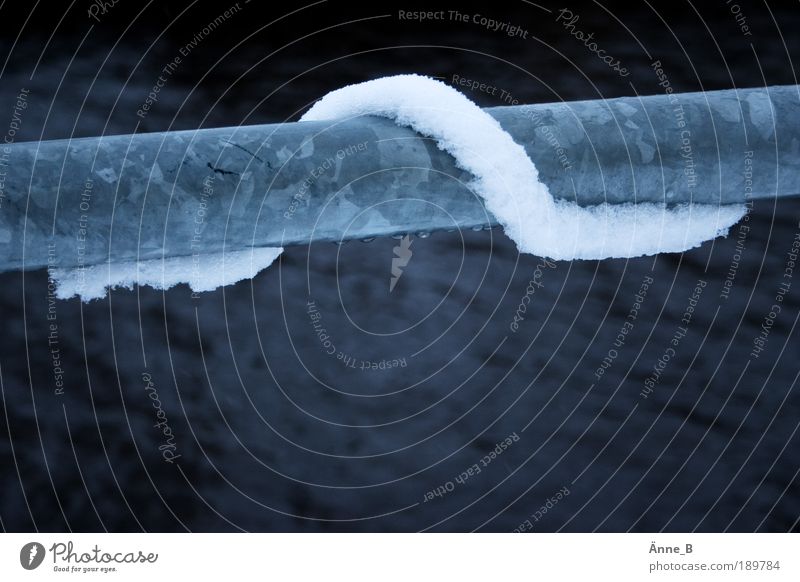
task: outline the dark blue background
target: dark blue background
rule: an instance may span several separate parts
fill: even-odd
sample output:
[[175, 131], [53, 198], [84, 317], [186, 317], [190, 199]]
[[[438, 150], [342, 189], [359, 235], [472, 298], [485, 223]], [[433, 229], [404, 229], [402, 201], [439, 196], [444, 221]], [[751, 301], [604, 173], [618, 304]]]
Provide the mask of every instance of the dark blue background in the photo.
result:
[[[757, 202], [729, 300], [719, 297], [736, 248], [736, 233], [690, 252], [633, 260], [562, 263], [546, 272], [517, 334], [509, 331], [510, 322], [540, 259], [519, 254], [501, 231], [442, 233], [412, 240], [413, 255], [393, 293], [387, 292], [395, 240], [288, 248], [280, 262], [253, 279], [191, 301], [189, 289], [118, 291], [94, 303], [59, 302], [57, 312], [66, 388], [56, 396], [48, 343], [46, 272], [0, 274], [0, 527], [12, 531], [139, 531], [513, 530], [529, 519], [534, 531], [797, 531], [800, 512], [798, 429], [800, 410], [797, 322], [800, 280], [795, 280], [759, 359], [748, 356], [783, 276], [787, 253], [798, 230], [800, 201]], [[507, 90], [523, 103], [659, 93], [649, 62], [660, 58], [676, 91], [797, 83], [792, 64], [800, 56], [799, 11], [776, 3], [739, 2], [753, 35], [744, 37], [726, 3], [570, 4], [585, 30], [632, 71], [626, 79], [615, 74], [554, 22], [555, 3], [494, 2], [458, 10], [516, 23], [529, 30], [529, 39], [511, 38], [473, 24], [402, 22], [385, 2], [359, 10], [331, 0], [268, 23], [302, 6], [283, 3], [270, 14], [250, 2], [193, 50], [166, 86], [139, 132], [293, 120], [315, 99], [344, 84], [404, 71], [482, 80]], [[144, 8], [122, 0], [93, 24], [82, 1], [66, 15], [54, 6], [3, 8], [0, 128], [22, 86], [32, 91], [19, 140], [133, 132], [140, 120], [135, 114], [165, 64], [227, 6], [158, 1]], [[406, 357], [407, 367], [389, 370], [349, 370], [322, 349], [305, 310], [308, 298], [314, 298], [337, 348], [363, 361]], [[708, 282], [689, 330], [651, 397], [639, 396], [644, 382], [671, 339], [698, 278]], [[646, 275], [654, 279], [634, 329], [602, 381], [594, 379]], [[146, 371], [153, 379], [181, 455], [175, 464], [164, 463], [157, 447], [163, 443], [141, 375]], [[520, 439], [461, 485], [454, 480], [512, 433]], [[565, 486], [570, 492], [536, 521], [532, 516]], [[451, 481], [454, 490], [426, 502], [426, 493]], [[469, 93], [481, 106], [502, 105], [498, 97]]]

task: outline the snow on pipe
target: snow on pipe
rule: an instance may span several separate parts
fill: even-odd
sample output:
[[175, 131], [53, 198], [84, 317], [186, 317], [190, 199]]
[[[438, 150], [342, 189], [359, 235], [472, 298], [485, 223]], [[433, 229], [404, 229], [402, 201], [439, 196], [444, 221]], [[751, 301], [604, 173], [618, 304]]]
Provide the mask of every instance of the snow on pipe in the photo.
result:
[[[31, 269], [57, 265], [63, 269], [225, 252], [329, 240], [362, 239], [391, 234], [482, 226], [498, 222], [470, 185], [474, 176], [429, 138], [386, 118], [359, 116], [330, 120], [12, 144], [6, 150], [5, 180], [0, 185], [0, 270]], [[788, 86], [492, 108], [484, 110], [523, 148], [538, 171], [538, 178], [554, 197], [587, 206], [604, 203], [735, 204], [751, 199], [800, 194], [800, 86]]]

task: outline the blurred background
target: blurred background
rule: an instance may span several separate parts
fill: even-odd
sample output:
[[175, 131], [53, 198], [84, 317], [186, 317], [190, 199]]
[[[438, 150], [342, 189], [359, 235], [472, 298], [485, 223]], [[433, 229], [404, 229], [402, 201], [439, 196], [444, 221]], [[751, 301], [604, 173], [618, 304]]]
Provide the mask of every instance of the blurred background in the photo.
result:
[[[411, 259], [390, 293], [394, 239], [288, 248], [279, 261], [254, 279], [191, 299], [189, 288], [116, 290], [105, 300], [84, 304], [75, 299], [54, 304], [63, 389], [55, 384], [46, 271], [0, 273], [0, 525], [6, 531], [690, 531], [797, 531], [800, 517], [800, 410], [797, 319], [800, 280], [793, 280], [758, 358], [750, 354], [785, 275], [800, 219], [800, 199], [757, 202], [743, 227], [692, 252], [631, 260], [559, 262], [553, 268], [535, 256], [519, 255], [500, 229], [411, 236]], [[800, 54], [798, 4], [769, 2], [562, 3], [524, 1], [450, 5], [378, 3], [367, 9], [336, 0], [309, 3], [118, 2], [3, 3], [0, 126], [10, 122], [18, 93], [29, 90], [17, 141], [291, 121], [330, 89], [384, 75], [417, 72], [452, 82], [453, 75], [485, 82], [527, 103], [660, 93], [651, 62], [660, 60], [676, 92], [797, 83], [794, 61]], [[575, 27], [590, 34], [630, 72], [621, 77], [556, 20], [563, 7], [580, 17]], [[700, 281], [704, 283], [688, 330], [650, 392], [646, 390]], [[187, 52], [144, 119], [136, 115], [160, 73], [182, 50]], [[398, 13], [421, 9], [457, 10], [471, 19], [415, 22]], [[526, 35], [509, 36], [471, 21], [476, 14], [518, 26]], [[516, 330], [510, 326], [532, 279], [536, 290]], [[634, 303], [639, 314], [623, 345], [614, 343]], [[499, 93], [468, 92], [481, 106], [505, 105]], [[320, 320], [337, 352], [330, 356], [313, 328]], [[229, 10], [213, 31], [202, 31]]]

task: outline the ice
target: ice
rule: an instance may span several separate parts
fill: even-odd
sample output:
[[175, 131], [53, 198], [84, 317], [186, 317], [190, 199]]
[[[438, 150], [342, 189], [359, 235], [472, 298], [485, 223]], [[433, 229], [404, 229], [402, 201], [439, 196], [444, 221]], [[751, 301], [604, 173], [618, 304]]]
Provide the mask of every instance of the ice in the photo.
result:
[[544, 184], [539, 181], [537, 170], [521, 145], [517, 144], [496, 120], [455, 89], [440, 81], [419, 75], [396, 75], [345, 87], [327, 94], [303, 116], [303, 120], [339, 119], [367, 115], [383, 116], [436, 140], [439, 148], [453, 155], [458, 166], [472, 173], [474, 178], [470, 185], [485, 201], [487, 209], [494, 215], [521, 252], [557, 260], [623, 258], [688, 250], [727, 232], [745, 213], [744, 205], [711, 205], [689, 204], [671, 207], [657, 203], [608, 204], [586, 207], [553, 198]]
[[[326, 95], [302, 117], [301, 121], [350, 118], [365, 115], [383, 116], [436, 140], [439, 148], [453, 155], [458, 165], [475, 176], [470, 185], [484, 199], [487, 208], [499, 222], [520, 251], [556, 260], [622, 258], [688, 250], [727, 232], [745, 213], [745, 205], [683, 205], [668, 207], [662, 204], [648, 203], [581, 207], [574, 203], [554, 199], [538, 177], [538, 172], [523, 148], [489, 115], [457, 90], [435, 79], [413, 74], [387, 77], [341, 88]], [[105, 297], [107, 289], [121, 287], [131, 289], [135, 283], [165, 290], [180, 283], [188, 283], [194, 292], [209, 291], [253, 277], [272, 263], [283, 250], [279, 248], [259, 248], [241, 251], [92, 266], [84, 269], [52, 269], [51, 274], [57, 284], [57, 297], [68, 298], [78, 295], [85, 301]]]
[[168, 289], [180, 283], [187, 283], [194, 292], [206, 292], [247, 279], [253, 278], [257, 273], [266, 268], [282, 253], [282, 248], [263, 247], [245, 250], [148, 260], [104, 264], [91, 266], [81, 269], [51, 269], [50, 274], [57, 284], [56, 296], [61, 299], [67, 299], [78, 295], [84, 302], [105, 297], [108, 289], [119, 288], [132, 289], [134, 284], [151, 286], [156, 289]]

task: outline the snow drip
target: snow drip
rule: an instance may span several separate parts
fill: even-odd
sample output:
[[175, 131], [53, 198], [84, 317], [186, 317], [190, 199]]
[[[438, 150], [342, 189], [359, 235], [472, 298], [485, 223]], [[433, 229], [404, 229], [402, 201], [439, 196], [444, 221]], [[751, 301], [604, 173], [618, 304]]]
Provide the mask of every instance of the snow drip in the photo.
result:
[[[523, 148], [487, 113], [455, 89], [438, 80], [418, 75], [396, 75], [344, 87], [327, 94], [302, 117], [300, 121], [313, 121], [373, 115], [385, 117], [436, 141], [439, 148], [454, 156], [457, 165], [475, 176], [469, 186], [484, 199], [486, 206], [521, 252], [556, 260], [622, 258], [688, 250], [727, 232], [745, 213], [745, 205], [715, 205], [689, 204], [670, 206], [656, 203], [610, 204], [582, 207], [575, 203], [554, 199], [538, 176], [537, 169]], [[68, 298], [78, 295], [85, 301], [104, 297], [108, 289], [119, 287], [132, 288], [135, 283], [165, 290], [179, 283], [188, 283], [194, 292], [209, 291], [253, 277], [271, 264], [282, 253], [283, 248], [254, 248], [249, 250], [207, 254], [197, 257], [169, 257], [144, 261], [98, 265], [82, 269], [51, 269], [51, 275], [57, 284], [57, 298]]]

